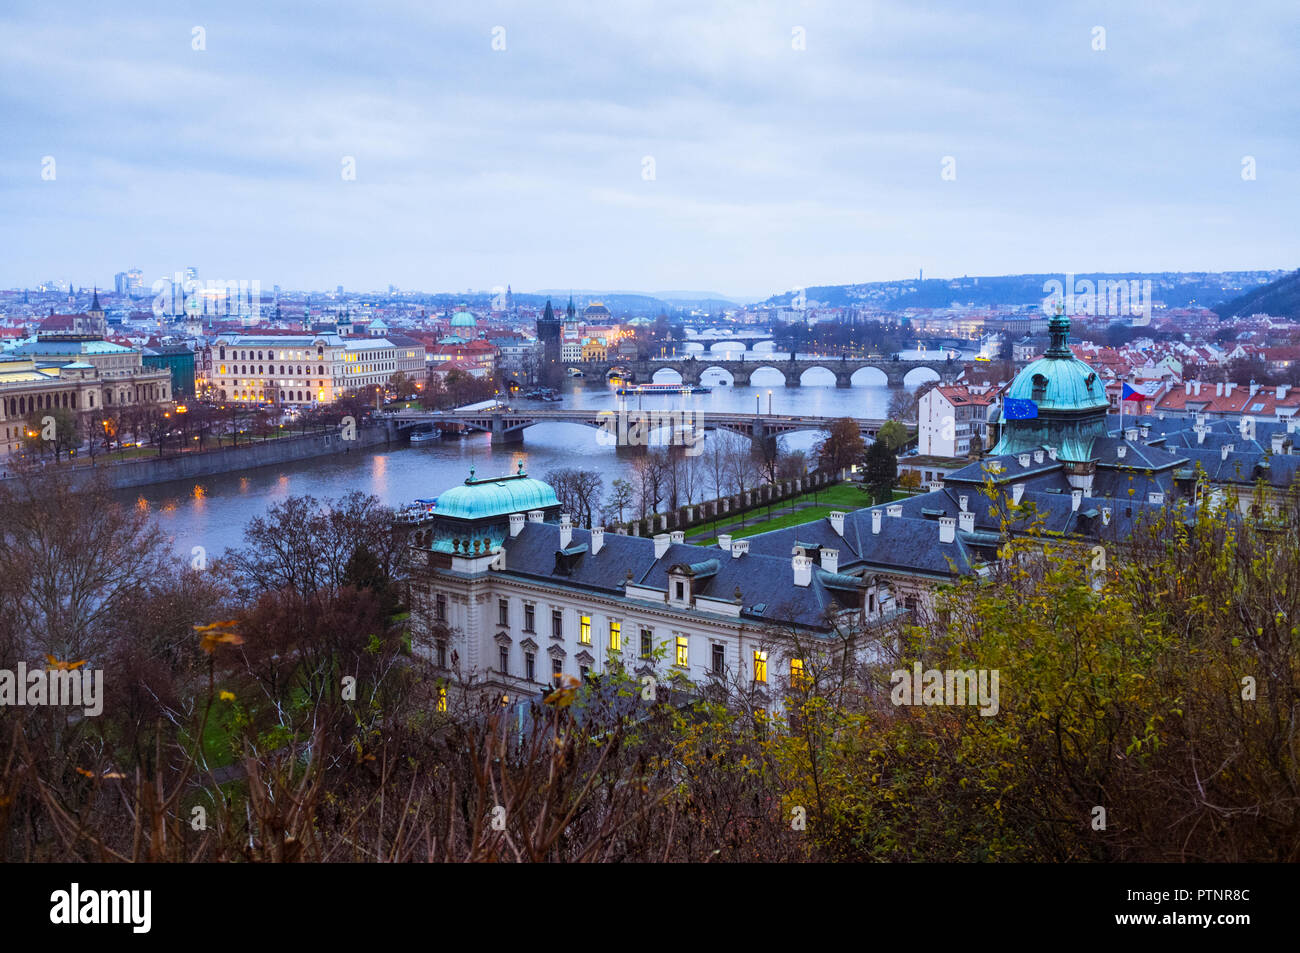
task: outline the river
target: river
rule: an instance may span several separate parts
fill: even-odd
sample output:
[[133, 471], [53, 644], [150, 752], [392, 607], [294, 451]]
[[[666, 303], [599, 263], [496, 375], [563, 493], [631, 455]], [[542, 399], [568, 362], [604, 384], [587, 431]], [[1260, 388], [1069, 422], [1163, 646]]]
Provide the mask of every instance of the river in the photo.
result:
[[[628, 471], [628, 457], [598, 443], [596, 430], [574, 424], [544, 423], [526, 429], [523, 444], [493, 447], [487, 433], [414, 447], [404, 445], [323, 458], [123, 492], [124, 497], [149, 510], [186, 559], [197, 545], [213, 556], [241, 543], [243, 526], [272, 503], [292, 495], [310, 494], [320, 498], [336, 497], [355, 489], [375, 494], [387, 505], [399, 505], [418, 498], [432, 498], [465, 479], [472, 464], [480, 477], [512, 472], [521, 458], [529, 475], [543, 479], [548, 471], [560, 467], [582, 467], [600, 472], [606, 485]], [[837, 389], [831, 371], [809, 370], [799, 388], [786, 388], [778, 370], [756, 370], [750, 387], [714, 386], [710, 392], [692, 395], [657, 395], [639, 398], [641, 409], [693, 407], [699, 410], [768, 412], [770, 402], [771, 413], [831, 416], [885, 417], [891, 391], [870, 371], [859, 372], [851, 389]], [[570, 382], [563, 389], [563, 402], [539, 405], [516, 399], [516, 407], [614, 408], [619, 400], [609, 386]], [[821, 435], [804, 431], [780, 438], [783, 448], [809, 451]], [[914, 386], [927, 378], [928, 372], [918, 369], [908, 384]], [[716, 385], [727, 377], [706, 373], [704, 385]], [[678, 380], [674, 371], [659, 371], [656, 380]], [[765, 352], [761, 345], [746, 358], [758, 359]], [[629, 408], [637, 407], [637, 398], [627, 398]]]

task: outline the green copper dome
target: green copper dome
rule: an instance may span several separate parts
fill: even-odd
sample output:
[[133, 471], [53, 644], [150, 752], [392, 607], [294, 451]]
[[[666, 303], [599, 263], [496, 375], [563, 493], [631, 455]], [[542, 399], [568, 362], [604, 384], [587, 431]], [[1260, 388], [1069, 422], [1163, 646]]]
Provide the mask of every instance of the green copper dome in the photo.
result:
[[459, 311], [452, 316], [450, 323], [450, 327], [477, 327], [477, 321], [473, 314], [467, 311]]
[[[1056, 448], [1062, 460], [1081, 462], [1090, 460], [1094, 440], [1107, 435], [1106, 420], [1109, 404], [1104, 383], [1093, 369], [1073, 356], [1068, 343], [1070, 322], [1059, 310], [1049, 324], [1051, 344], [1043, 357], [1027, 365], [1016, 377], [1006, 392], [1001, 417], [1002, 435], [992, 452], [996, 454], [1017, 454], [1045, 447]], [[1027, 417], [1016, 414], [1008, 419], [1006, 407], [1009, 401], [1032, 402], [1035, 415]]]
[[1030, 363], [1019, 373], [1005, 395], [1011, 398], [1033, 400], [1041, 412], [1045, 410], [1091, 410], [1110, 407], [1104, 385], [1094, 370], [1085, 363], [1072, 356], [1068, 358], [1044, 357]]
[[437, 499], [436, 515], [439, 519], [448, 518], [467, 520], [480, 520], [560, 506], [552, 487], [542, 481], [528, 478], [521, 465], [516, 475], [475, 480], [473, 470], [463, 485], [457, 486], [439, 495]]

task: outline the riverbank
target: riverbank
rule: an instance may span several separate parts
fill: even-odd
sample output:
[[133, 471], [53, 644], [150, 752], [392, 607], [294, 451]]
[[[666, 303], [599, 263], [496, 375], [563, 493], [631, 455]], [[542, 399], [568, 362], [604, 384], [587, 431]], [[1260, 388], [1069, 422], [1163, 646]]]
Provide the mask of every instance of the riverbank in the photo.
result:
[[204, 451], [132, 460], [92, 466], [70, 466], [63, 464], [48, 464], [43, 472], [66, 475], [74, 488], [80, 489], [102, 478], [110, 489], [127, 489], [194, 479], [317, 458], [351, 453], [389, 444], [389, 428], [378, 426], [357, 428], [354, 439], [345, 439], [341, 429], [320, 433], [314, 433]]

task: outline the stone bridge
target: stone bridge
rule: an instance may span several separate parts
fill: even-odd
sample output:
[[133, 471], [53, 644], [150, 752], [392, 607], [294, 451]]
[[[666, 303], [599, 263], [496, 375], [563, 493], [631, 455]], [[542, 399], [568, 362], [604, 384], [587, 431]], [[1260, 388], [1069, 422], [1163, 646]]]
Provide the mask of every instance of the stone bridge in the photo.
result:
[[775, 369], [783, 375], [786, 387], [800, 387], [802, 373], [815, 368], [823, 368], [835, 374], [837, 388], [853, 387], [852, 376], [856, 371], [866, 368], [874, 368], [884, 373], [889, 387], [902, 387], [908, 373], [919, 368], [929, 368], [944, 381], [952, 381], [964, 366], [960, 360], [928, 359], [902, 360], [843, 358], [782, 359], [778, 357], [735, 360], [717, 360], [707, 356], [664, 360], [565, 362], [565, 368], [578, 370], [585, 378], [601, 380], [616, 374], [629, 382], [650, 383], [656, 371], [670, 368], [681, 376], [683, 384], [698, 385], [704, 370], [722, 369], [731, 375], [734, 386], [749, 386], [752, 373], [765, 368]]
[[[524, 429], [541, 423], [556, 422], [577, 424], [602, 431], [601, 442], [616, 447], [646, 446], [649, 433], [668, 430], [667, 443], [689, 446], [695, 442], [695, 435], [708, 430], [723, 430], [747, 436], [758, 446], [785, 433], [812, 430], [827, 430], [838, 417], [701, 411], [693, 409], [664, 409], [638, 410], [622, 407], [616, 410], [572, 410], [568, 409], [515, 411], [503, 409], [474, 412], [400, 410], [377, 415], [394, 433], [420, 426], [455, 426], [492, 434], [493, 443], [522, 443]], [[884, 419], [855, 418], [863, 435], [873, 439], [884, 423]]]

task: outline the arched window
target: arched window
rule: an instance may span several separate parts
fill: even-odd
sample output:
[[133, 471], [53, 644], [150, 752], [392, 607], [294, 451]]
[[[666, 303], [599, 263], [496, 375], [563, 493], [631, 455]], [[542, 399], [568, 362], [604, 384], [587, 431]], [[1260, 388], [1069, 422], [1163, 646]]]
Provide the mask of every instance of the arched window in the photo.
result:
[[1036, 402], [1040, 402], [1045, 398], [1048, 381], [1044, 375], [1040, 374], [1035, 374], [1032, 378], [1032, 392], [1031, 397]]
[[261, 375], [265, 372], [262, 365], [258, 365], [258, 369], [257, 372], [260, 376]]
[[285, 365], [280, 365], [280, 370], [279, 372], [281, 376], [285, 375], [286, 372]]
[[324, 374], [324, 368], [321, 364], [318, 368], [318, 375], [323, 376]]

